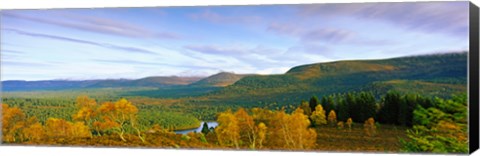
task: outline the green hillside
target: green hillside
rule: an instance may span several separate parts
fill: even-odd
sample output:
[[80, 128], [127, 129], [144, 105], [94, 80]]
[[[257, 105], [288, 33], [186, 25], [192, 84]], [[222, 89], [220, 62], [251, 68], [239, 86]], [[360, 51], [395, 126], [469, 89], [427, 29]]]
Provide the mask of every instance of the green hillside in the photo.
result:
[[236, 82], [242, 78], [249, 75], [243, 74], [237, 74], [226, 72], [221, 72], [219, 73], [200, 80], [191, 84], [193, 86], [208, 86], [223, 87], [234, 84]]
[[373, 91], [377, 96], [384, 93], [389, 90], [397, 90], [402, 92], [417, 93], [428, 96], [434, 96], [447, 97], [454, 93], [466, 91], [467, 61], [467, 52], [453, 53], [406, 57], [378, 60], [370, 60], [340, 61], [305, 65], [294, 67], [285, 74], [275, 75], [255, 75], [247, 76], [241, 79], [234, 84], [208, 94], [208, 97], [232, 104], [263, 103], [276, 103], [289, 104], [298, 103], [298, 100], [307, 99], [313, 95], [321, 96], [325, 95], [355, 91]]
[[157, 76], [159, 77], [148, 77], [140, 79], [132, 80], [108, 80], [102, 81], [94, 85], [88, 86], [91, 88], [96, 88], [115, 87], [163, 87], [167, 86], [184, 85], [188, 85], [201, 79], [203, 78], [197, 77], [179, 77], [175, 76], [165, 77]]

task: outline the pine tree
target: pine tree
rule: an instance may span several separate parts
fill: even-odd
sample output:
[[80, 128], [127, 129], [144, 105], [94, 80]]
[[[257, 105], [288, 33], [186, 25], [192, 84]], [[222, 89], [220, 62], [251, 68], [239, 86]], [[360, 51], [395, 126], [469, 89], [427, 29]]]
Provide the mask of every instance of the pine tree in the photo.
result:
[[319, 103], [319, 100], [317, 96], [313, 96], [310, 98], [309, 105], [311, 112], [314, 112], [316, 107]]
[[345, 103], [345, 100], [343, 98], [339, 98], [338, 101], [337, 107], [338, 113], [337, 112], [338, 120], [344, 121], [348, 119], [350, 115], [348, 112], [348, 108], [349, 109]]
[[201, 133], [205, 134], [205, 135], [209, 133], [210, 132], [207, 122], [204, 122], [203, 127], [202, 125]]

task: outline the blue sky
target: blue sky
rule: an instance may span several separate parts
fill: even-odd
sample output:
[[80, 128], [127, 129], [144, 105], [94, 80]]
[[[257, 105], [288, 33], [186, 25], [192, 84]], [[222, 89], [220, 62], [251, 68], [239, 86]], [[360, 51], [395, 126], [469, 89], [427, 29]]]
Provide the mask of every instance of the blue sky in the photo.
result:
[[419, 2], [415, 3], [361, 3], [339, 4], [235, 6], [133, 8], [58, 9], [44, 10], [1, 10], [1, 80], [33, 80], [66, 79], [72, 80], [126, 78], [131, 79], [153, 76], [206, 76], [223, 71], [238, 73], [280, 74], [297, 65], [340, 60], [361, 59], [376, 59], [425, 54], [464, 51], [468, 50], [468, 2]]

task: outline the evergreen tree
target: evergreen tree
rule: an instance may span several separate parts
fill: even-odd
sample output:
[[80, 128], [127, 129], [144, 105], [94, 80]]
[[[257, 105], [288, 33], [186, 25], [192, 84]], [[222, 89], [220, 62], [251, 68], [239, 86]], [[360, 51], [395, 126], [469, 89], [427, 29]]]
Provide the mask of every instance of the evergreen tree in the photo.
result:
[[398, 92], [390, 91], [384, 97], [382, 101], [382, 106], [380, 109], [378, 116], [378, 120], [383, 123], [390, 124], [399, 124], [398, 119], [399, 116], [398, 116], [401, 103], [401, 97], [399, 93]]
[[326, 112], [329, 112], [334, 109], [334, 101], [333, 96], [323, 96], [321, 102], [321, 103], [323, 107]]
[[207, 122], [204, 122], [203, 126], [201, 130], [201, 133], [205, 134], [205, 135], [209, 133], [210, 132]]
[[314, 112], [316, 107], [319, 103], [319, 100], [317, 96], [313, 96], [310, 98], [309, 105], [311, 112]]
[[338, 113], [337, 112], [338, 120], [343, 121], [348, 120], [346, 119], [350, 117], [350, 114], [348, 112], [348, 108], [346, 104], [344, 99], [343, 98], [339, 98], [338, 101], [337, 107]]
[[356, 114], [358, 110], [355, 106], [356, 100], [353, 94], [351, 93], [347, 93], [345, 96], [345, 105], [348, 111], [348, 114], [354, 119], [356, 119], [353, 121], [360, 122], [364, 122], [360, 120], [358, 120], [355, 118], [359, 115], [356, 115]]
[[362, 116], [363, 118], [360, 120], [366, 120], [371, 117], [373, 117], [376, 115], [377, 109], [376, 102], [373, 93], [369, 92], [362, 92], [360, 95], [360, 99], [363, 99], [361, 104]]

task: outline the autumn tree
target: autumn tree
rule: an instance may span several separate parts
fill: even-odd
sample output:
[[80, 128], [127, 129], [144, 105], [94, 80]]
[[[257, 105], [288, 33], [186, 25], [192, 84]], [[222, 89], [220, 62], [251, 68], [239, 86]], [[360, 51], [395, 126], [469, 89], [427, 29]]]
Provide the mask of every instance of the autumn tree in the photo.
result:
[[299, 108], [300, 108], [302, 109], [304, 114], [308, 116], [311, 116], [312, 112], [311, 108], [310, 107], [308, 102], [304, 101], [302, 101], [302, 102]]
[[255, 146], [258, 138], [257, 131], [258, 130], [252, 117], [242, 108], [241, 108], [236, 111], [235, 116], [238, 122], [238, 126], [240, 130], [239, 132], [240, 138], [242, 141], [248, 144], [250, 148], [255, 149]]
[[339, 121], [337, 124], [337, 128], [339, 129], [343, 129], [344, 127], [344, 122], [343, 121]]
[[19, 139], [21, 135], [22, 129], [25, 125], [25, 121], [26, 117], [22, 110], [16, 107], [10, 107], [6, 104], [2, 104], [2, 128], [3, 140], [7, 142], [15, 142], [20, 141]]
[[274, 135], [271, 140], [285, 149], [308, 149], [312, 148], [315, 144], [316, 139], [317, 135], [314, 129], [309, 128], [310, 124], [308, 117], [304, 114], [302, 109], [298, 108], [291, 115], [287, 114], [283, 111], [276, 112], [272, 120], [272, 127]]
[[234, 114], [232, 114], [231, 110], [227, 110], [229, 111], [221, 113], [218, 116], [217, 123], [218, 121], [218, 125], [215, 129], [215, 132], [219, 141], [220, 145], [227, 146], [233, 146], [238, 149], [239, 148], [240, 132], [239, 134], [240, 129], [237, 118], [236, 118]]
[[91, 132], [90, 132], [88, 127], [82, 122], [76, 122], [74, 123], [66, 121], [62, 119], [54, 118], [48, 118], [45, 124], [45, 131], [47, 136], [51, 138], [76, 138], [89, 137], [91, 136]]
[[45, 137], [46, 133], [44, 128], [42, 124], [38, 122], [35, 123], [29, 126], [22, 130], [23, 135], [26, 140], [40, 140]]
[[125, 141], [124, 135], [127, 131], [128, 127], [136, 131], [138, 137], [145, 142], [144, 137], [137, 126], [136, 116], [139, 110], [130, 102], [123, 98], [114, 103], [110, 102], [106, 102], [101, 105], [97, 110], [101, 115], [102, 122], [97, 121], [93, 123], [97, 130], [98, 129], [105, 130], [109, 131], [110, 130], [119, 135], [122, 140]]
[[318, 126], [327, 124], [326, 116], [324, 115], [326, 115], [324, 110], [323, 109], [322, 104], [321, 106], [320, 104], [316, 106], [315, 110], [310, 117], [310, 118], [315, 126]]
[[78, 96], [76, 100], [76, 105], [78, 110], [72, 117], [74, 120], [79, 121], [85, 122], [86, 125], [92, 128], [93, 122], [97, 121], [95, 120], [97, 113], [96, 115], [97, 104], [95, 100], [96, 99], [91, 99], [86, 96]]
[[352, 129], [352, 125], [353, 121], [351, 118], [348, 118], [346, 122], [346, 124], [350, 131]]
[[257, 126], [258, 130], [257, 133], [258, 137], [257, 142], [259, 150], [260, 149], [263, 147], [264, 141], [265, 143], [268, 128], [267, 127], [263, 122], [260, 122]]
[[26, 140], [40, 140], [45, 137], [45, 133], [46, 133], [42, 124], [38, 121], [36, 117], [30, 117], [26, 122], [25, 128], [22, 131], [23, 138]]
[[371, 117], [365, 121], [364, 124], [364, 130], [368, 137], [369, 136], [374, 136], [376, 133], [376, 129], [375, 120]]
[[328, 117], [328, 121], [331, 125], [335, 125], [337, 123], [337, 119], [336, 114], [334, 110], [331, 110], [329, 113]]

